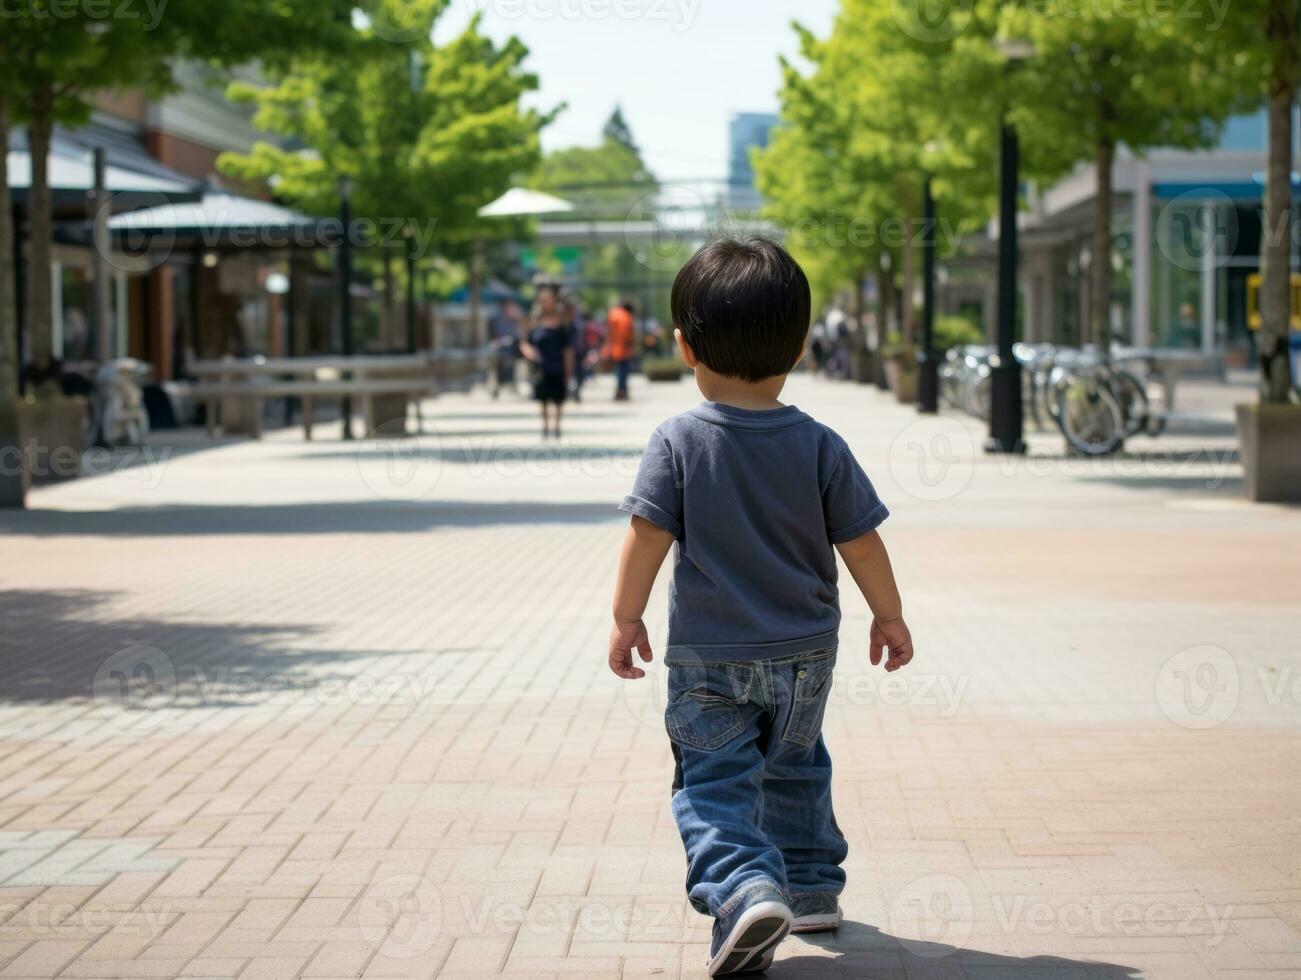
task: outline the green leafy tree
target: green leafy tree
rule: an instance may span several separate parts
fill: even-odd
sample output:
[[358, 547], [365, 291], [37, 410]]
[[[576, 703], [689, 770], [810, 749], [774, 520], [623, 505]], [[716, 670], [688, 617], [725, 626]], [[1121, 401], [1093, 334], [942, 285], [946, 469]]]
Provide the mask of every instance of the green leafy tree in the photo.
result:
[[631, 129], [624, 116], [621, 106], [617, 106], [603, 127], [603, 136], [604, 140], [622, 145], [635, 156], [640, 159], [641, 155], [632, 133]]
[[253, 122], [262, 130], [283, 137], [283, 143], [258, 142], [248, 154], [224, 154], [218, 162], [222, 171], [242, 180], [271, 182], [278, 196], [319, 214], [338, 211], [340, 178], [350, 179], [355, 228], [374, 229], [365, 242], [375, 247], [392, 310], [393, 261], [413, 245], [422, 253], [436, 240], [442, 254], [467, 259], [472, 242], [511, 230], [477, 217], [477, 209], [506, 190], [516, 176], [534, 169], [540, 158], [539, 133], [552, 116], [521, 108], [522, 95], [537, 88], [537, 78], [522, 67], [528, 51], [515, 37], [499, 46], [480, 33], [477, 16], [460, 35], [438, 47], [429, 38], [434, 22], [447, 6], [446, 0], [424, 4], [426, 29], [405, 31], [396, 41], [387, 20], [367, 25], [346, 58], [300, 58], [275, 75], [272, 85], [233, 84], [230, 96], [257, 106]]
[[1288, 346], [1290, 318], [1290, 280], [1293, 246], [1293, 116], [1297, 90], [1301, 82], [1301, 5], [1295, 0], [1240, 0], [1229, 7], [1223, 33], [1224, 40], [1237, 55], [1234, 80], [1250, 95], [1267, 103], [1268, 145], [1262, 223], [1260, 310], [1261, 323], [1256, 338], [1260, 372], [1260, 396], [1263, 403], [1287, 404], [1296, 380], [1292, 377]]
[[1093, 200], [1093, 240], [1090, 268], [1089, 339], [1098, 344], [1109, 343], [1112, 270], [1113, 169], [1117, 148], [1122, 145], [1138, 155], [1154, 147], [1209, 147], [1218, 135], [1219, 122], [1242, 103], [1230, 69], [1233, 53], [1209, 26], [1214, 23], [1209, 4], [1196, 2], [1191, 5], [1083, 5], [1074, 17], [1049, 16], [1035, 6], [1009, 5], [1001, 10], [1000, 34], [1029, 44], [1033, 53], [1011, 77], [1010, 120], [1046, 161], [1048, 170], [1059, 175], [1081, 161], [1093, 163], [1098, 188]]
[[[14, 257], [15, 235], [7, 166], [0, 166], [0, 442], [13, 422], [10, 418], [17, 395], [17, 353], [19, 330], [17, 319]], [[7, 42], [12, 35], [7, 33], [0, 37], [0, 148], [7, 153], [13, 117], [13, 92], [17, 89], [16, 80], [11, 77], [13, 63], [9, 56]]]
[[971, 110], [975, 93], [999, 81], [988, 60], [962, 38], [940, 38], [901, 29], [897, 6], [880, 0], [845, 0], [829, 37], [822, 41], [798, 25], [801, 57], [808, 71], [784, 61], [781, 122], [768, 149], [754, 153], [759, 185], [767, 203], [766, 214], [788, 229], [792, 246], [809, 268], [822, 296], [836, 292], [836, 283], [852, 284], [857, 297], [866, 276], [877, 275], [882, 303], [881, 323], [889, 323], [898, 273], [904, 272], [905, 325], [910, 323], [915, 249], [923, 230], [918, 219], [922, 175], [929, 175], [945, 219], [958, 226], [988, 213], [991, 196], [993, 130], [983, 114]]

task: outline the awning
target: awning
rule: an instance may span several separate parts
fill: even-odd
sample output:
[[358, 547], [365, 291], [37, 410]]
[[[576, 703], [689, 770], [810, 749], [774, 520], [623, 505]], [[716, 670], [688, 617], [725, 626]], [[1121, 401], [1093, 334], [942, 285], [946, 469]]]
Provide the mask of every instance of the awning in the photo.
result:
[[[108, 153], [105, 182], [113, 198], [112, 208], [116, 212], [172, 201], [196, 200], [203, 191], [200, 182], [170, 170], [148, 157], [148, 164], [136, 165], [127, 161], [119, 148]], [[94, 152], [83, 144], [57, 134], [52, 140], [47, 165], [48, 179], [56, 212], [71, 212], [75, 215], [85, 214], [86, 194], [94, 187]], [[31, 159], [23, 132], [16, 130], [7, 153], [7, 172], [13, 200], [24, 203], [31, 185]]]
[[337, 219], [323, 220], [265, 201], [210, 189], [198, 201], [163, 205], [116, 215], [109, 221], [110, 233], [136, 247], [147, 246], [150, 241], [159, 240], [169, 247], [182, 246], [207, 249], [261, 249], [309, 248], [328, 243], [331, 232], [339, 232]]

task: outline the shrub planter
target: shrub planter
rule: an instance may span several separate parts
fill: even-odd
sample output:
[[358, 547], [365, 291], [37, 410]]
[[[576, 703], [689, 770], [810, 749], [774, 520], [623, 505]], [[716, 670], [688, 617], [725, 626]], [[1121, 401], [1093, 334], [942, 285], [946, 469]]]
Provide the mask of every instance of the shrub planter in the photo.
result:
[[856, 348], [851, 351], [851, 376], [853, 381], [860, 384], [871, 384], [875, 377], [874, 360], [874, 352], [860, 348]]
[[895, 354], [887, 356], [885, 366], [887, 381], [898, 402], [906, 404], [916, 403], [918, 397], [919, 371], [915, 357], [910, 353], [905, 354]]
[[87, 400], [80, 396], [55, 395], [19, 402], [17, 406], [17, 427], [21, 455], [28, 485], [74, 479], [80, 476], [87, 418]]
[[676, 358], [672, 357], [646, 358], [642, 366], [643, 373], [649, 382], [678, 382], [686, 371], [684, 364]]
[[1236, 405], [1237, 423], [1242, 453], [1245, 492], [1248, 498], [1258, 502], [1301, 502], [1301, 405], [1255, 404]]

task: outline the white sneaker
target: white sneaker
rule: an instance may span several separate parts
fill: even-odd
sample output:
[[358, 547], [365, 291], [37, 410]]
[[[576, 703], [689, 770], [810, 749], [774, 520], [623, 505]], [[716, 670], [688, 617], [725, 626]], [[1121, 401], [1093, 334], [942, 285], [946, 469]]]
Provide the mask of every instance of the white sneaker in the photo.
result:
[[744, 908], [725, 925], [721, 919], [715, 922], [708, 973], [712, 977], [722, 977], [761, 972], [771, 964], [776, 947], [790, 931], [792, 922], [791, 910], [783, 903], [775, 900], [763, 900]]

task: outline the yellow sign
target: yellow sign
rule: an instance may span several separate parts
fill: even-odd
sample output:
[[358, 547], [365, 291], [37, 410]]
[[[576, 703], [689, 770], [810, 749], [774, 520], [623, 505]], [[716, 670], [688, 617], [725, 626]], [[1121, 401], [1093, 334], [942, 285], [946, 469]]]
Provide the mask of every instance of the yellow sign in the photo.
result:
[[[1250, 329], [1259, 330], [1261, 323], [1259, 308], [1259, 291], [1261, 283], [1261, 274], [1253, 273], [1247, 277], [1247, 322]], [[1290, 329], [1301, 331], [1301, 273], [1293, 272], [1290, 277]]]

